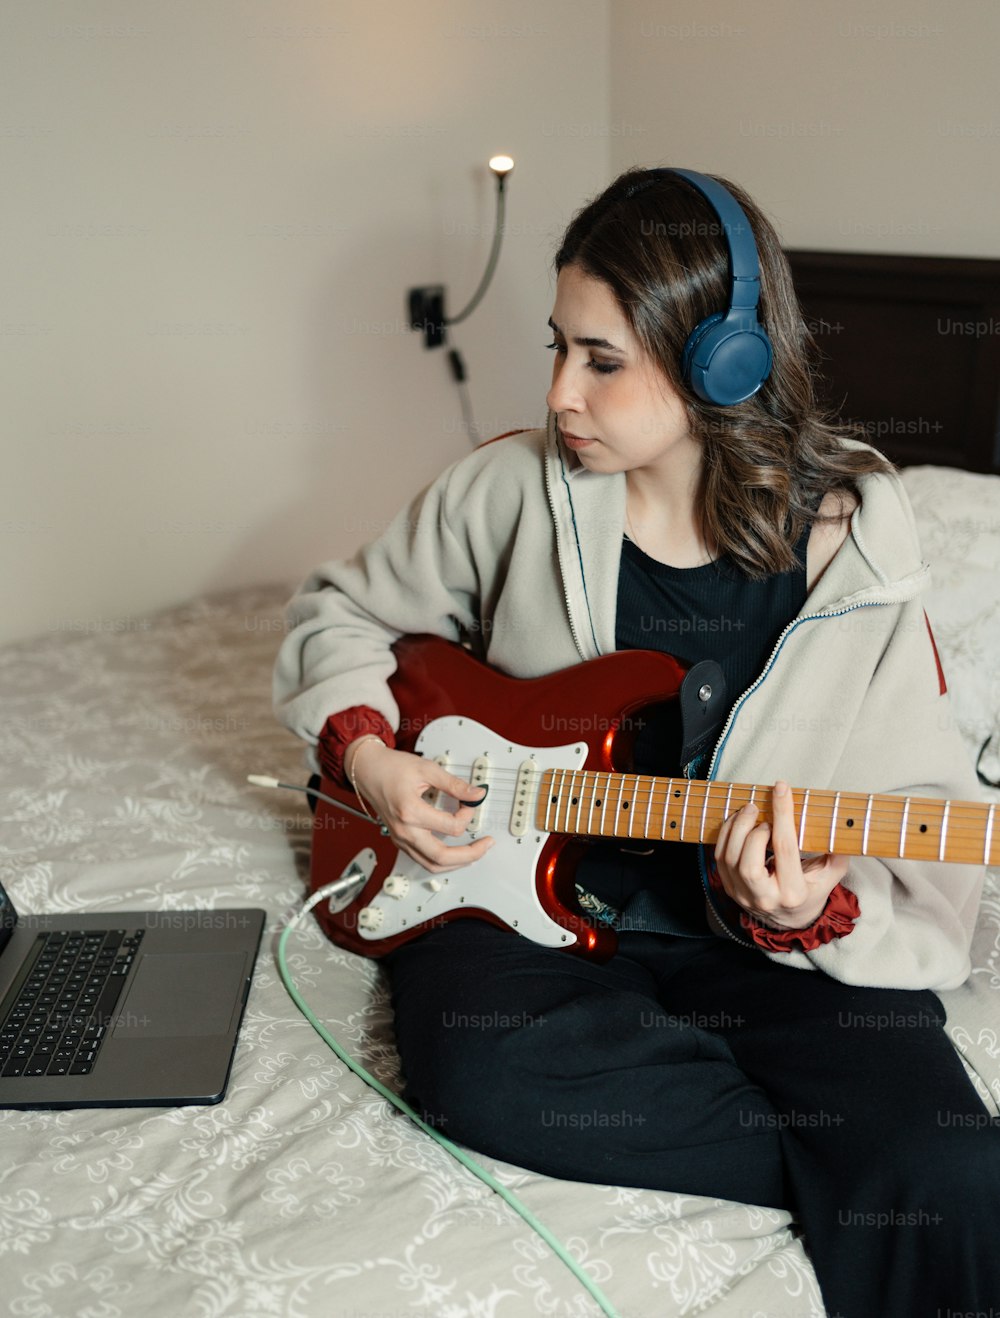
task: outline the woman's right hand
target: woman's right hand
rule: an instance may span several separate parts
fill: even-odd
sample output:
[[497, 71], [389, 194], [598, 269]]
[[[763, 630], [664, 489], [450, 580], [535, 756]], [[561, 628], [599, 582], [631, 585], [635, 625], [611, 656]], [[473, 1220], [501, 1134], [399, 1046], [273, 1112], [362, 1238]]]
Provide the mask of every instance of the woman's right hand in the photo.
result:
[[[392, 839], [401, 850], [433, 874], [463, 867], [480, 859], [495, 842], [489, 835], [464, 845], [447, 845], [438, 835], [458, 837], [465, 832], [485, 791], [452, 774], [433, 761], [411, 753], [393, 749], [373, 740], [360, 740], [346, 749], [345, 766], [357, 789], [387, 828]], [[425, 793], [440, 790], [459, 803], [455, 812], [438, 808], [425, 798]]]

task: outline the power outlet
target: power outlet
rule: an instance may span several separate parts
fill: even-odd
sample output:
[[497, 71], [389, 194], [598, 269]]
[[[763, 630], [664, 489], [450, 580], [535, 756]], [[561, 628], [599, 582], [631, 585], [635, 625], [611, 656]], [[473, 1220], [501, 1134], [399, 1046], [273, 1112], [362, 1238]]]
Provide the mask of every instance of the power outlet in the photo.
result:
[[436, 285], [410, 289], [408, 295], [408, 309], [411, 328], [424, 331], [426, 348], [441, 346], [445, 339], [444, 286]]

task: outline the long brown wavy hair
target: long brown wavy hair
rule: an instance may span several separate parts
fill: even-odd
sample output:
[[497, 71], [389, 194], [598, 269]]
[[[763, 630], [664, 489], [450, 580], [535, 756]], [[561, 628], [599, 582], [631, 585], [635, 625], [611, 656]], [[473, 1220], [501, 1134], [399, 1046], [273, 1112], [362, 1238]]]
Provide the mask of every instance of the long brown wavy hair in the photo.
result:
[[860, 498], [857, 476], [894, 470], [891, 463], [873, 448], [845, 446], [851, 428], [833, 424], [815, 400], [813, 369], [818, 353], [797, 301], [788, 264], [773, 226], [742, 189], [719, 176], [712, 176], [734, 196], [747, 215], [758, 250], [761, 289], [758, 316], [774, 348], [771, 373], [758, 392], [743, 403], [723, 407], [702, 401], [682, 379], [680, 366], [684, 345], [694, 326], [728, 306], [729, 264], [727, 239], [713, 207], [689, 182], [671, 173], [637, 168], [628, 170], [572, 219], [554, 260], [556, 272], [570, 264], [609, 286], [644, 352], [656, 363], [687, 407], [692, 433], [703, 445], [700, 503], [703, 532], [749, 577], [757, 578], [796, 567], [795, 545], [828, 491], [851, 493]]

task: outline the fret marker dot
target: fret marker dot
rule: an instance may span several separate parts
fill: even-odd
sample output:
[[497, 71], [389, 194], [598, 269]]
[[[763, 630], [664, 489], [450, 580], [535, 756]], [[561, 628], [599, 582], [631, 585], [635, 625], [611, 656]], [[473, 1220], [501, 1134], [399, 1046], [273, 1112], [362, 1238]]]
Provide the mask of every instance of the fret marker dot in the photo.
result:
[[670, 821], [670, 828], [672, 829], [676, 829], [677, 825], [676, 821]]
[[922, 823], [919, 827], [919, 831], [926, 834], [928, 825]]
[[846, 827], [853, 827], [854, 823], [853, 817], [846, 820]]
[[571, 797], [571, 802], [574, 806], [578, 804], [578, 797], [573, 797], [572, 799]]
[[596, 808], [600, 808], [602, 804], [601, 800], [596, 800], [594, 804]]

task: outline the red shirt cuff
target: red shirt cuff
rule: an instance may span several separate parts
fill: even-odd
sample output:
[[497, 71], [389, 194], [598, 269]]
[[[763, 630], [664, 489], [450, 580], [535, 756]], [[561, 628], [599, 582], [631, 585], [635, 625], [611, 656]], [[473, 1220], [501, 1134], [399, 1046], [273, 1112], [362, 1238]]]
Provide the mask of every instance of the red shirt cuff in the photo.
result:
[[856, 895], [839, 883], [830, 894], [825, 908], [813, 923], [802, 929], [774, 929], [762, 924], [745, 912], [741, 914], [740, 923], [758, 947], [771, 952], [809, 951], [852, 932], [855, 920], [860, 916], [860, 907]]
[[741, 908], [725, 893], [716, 866], [712, 864], [708, 871], [713, 892], [722, 898], [734, 915], [738, 915], [740, 928], [758, 947], [771, 952], [809, 951], [852, 932], [855, 920], [860, 916], [860, 906], [856, 894], [839, 882], [831, 892], [824, 909], [814, 922], [802, 929], [774, 929], [756, 920]]
[[395, 747], [395, 738], [391, 726], [381, 713], [368, 706], [355, 706], [329, 716], [319, 735], [317, 746], [317, 759], [323, 776], [342, 787], [351, 787], [344, 771], [344, 755], [348, 746], [358, 738], [370, 734], [380, 737], [390, 747]]

